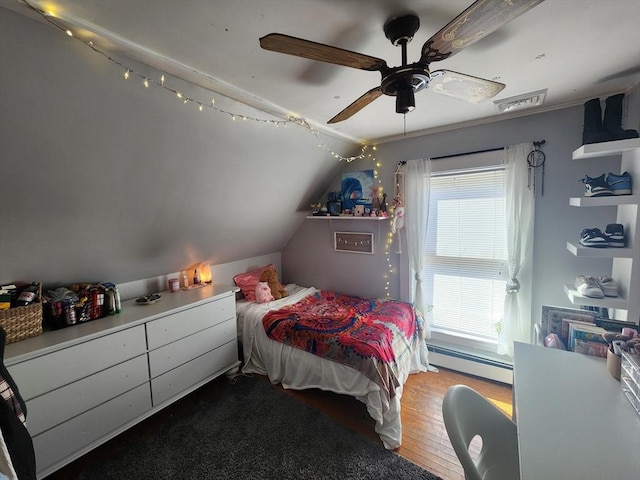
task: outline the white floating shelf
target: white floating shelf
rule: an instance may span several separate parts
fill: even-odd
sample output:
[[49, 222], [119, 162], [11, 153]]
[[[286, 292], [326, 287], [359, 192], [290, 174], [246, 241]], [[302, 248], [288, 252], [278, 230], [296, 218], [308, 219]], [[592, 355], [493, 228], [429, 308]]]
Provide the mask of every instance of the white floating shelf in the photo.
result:
[[584, 145], [574, 151], [572, 156], [573, 160], [585, 159], [588, 158], [612, 156], [621, 154], [626, 151], [640, 148], [640, 139], [638, 138], [630, 139]]
[[616, 206], [628, 204], [636, 204], [640, 203], [640, 195], [613, 195], [615, 196], [593, 197], [573, 197], [569, 199], [570, 206], [583, 207], [610, 206]]
[[632, 248], [619, 248], [609, 247], [605, 248], [591, 247], [585, 247], [579, 244], [575, 244], [571, 242], [567, 242], [567, 249], [573, 254], [578, 257], [589, 257], [612, 258], [632, 258], [633, 250]]
[[377, 221], [390, 220], [390, 217], [367, 217], [361, 216], [363, 217], [350, 216], [344, 215], [346, 216], [307, 216], [306, 219], [323, 220], [358, 220]]
[[618, 309], [626, 310], [628, 307], [628, 303], [626, 299], [620, 296], [616, 297], [605, 297], [600, 299], [583, 296], [577, 293], [574, 286], [565, 283], [564, 290], [572, 304]]

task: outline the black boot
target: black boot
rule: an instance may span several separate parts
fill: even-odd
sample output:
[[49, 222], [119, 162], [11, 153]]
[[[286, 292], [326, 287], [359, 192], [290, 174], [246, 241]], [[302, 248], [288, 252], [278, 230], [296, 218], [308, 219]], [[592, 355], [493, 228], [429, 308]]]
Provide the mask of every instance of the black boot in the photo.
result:
[[603, 127], [601, 107], [599, 98], [590, 100], [584, 104], [584, 121], [582, 141], [583, 145], [604, 142], [612, 140], [612, 136]]
[[624, 94], [617, 94], [606, 99], [606, 105], [603, 124], [604, 129], [610, 133], [613, 140], [619, 140], [635, 138], [639, 137], [638, 131], [634, 130], [624, 130], [622, 127], [622, 103]]

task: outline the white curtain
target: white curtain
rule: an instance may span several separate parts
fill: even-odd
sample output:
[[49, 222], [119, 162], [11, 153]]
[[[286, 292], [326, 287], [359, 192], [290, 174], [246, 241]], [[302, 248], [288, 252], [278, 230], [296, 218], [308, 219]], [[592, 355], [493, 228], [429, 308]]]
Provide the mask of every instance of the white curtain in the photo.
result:
[[415, 306], [425, 317], [427, 338], [431, 338], [428, 308], [425, 304], [422, 286], [423, 255], [426, 239], [429, 204], [431, 169], [430, 159], [408, 161], [404, 167], [405, 173], [405, 224], [407, 236], [407, 251], [410, 267], [414, 275], [415, 282], [413, 286], [413, 302]]
[[498, 338], [497, 353], [513, 357], [513, 341], [529, 342], [531, 327], [531, 302], [534, 218], [535, 208], [535, 192], [528, 188], [528, 165], [527, 158], [533, 147], [531, 143], [509, 146], [505, 149], [506, 185], [507, 246], [509, 279], [507, 283], [504, 305], [504, 313]]

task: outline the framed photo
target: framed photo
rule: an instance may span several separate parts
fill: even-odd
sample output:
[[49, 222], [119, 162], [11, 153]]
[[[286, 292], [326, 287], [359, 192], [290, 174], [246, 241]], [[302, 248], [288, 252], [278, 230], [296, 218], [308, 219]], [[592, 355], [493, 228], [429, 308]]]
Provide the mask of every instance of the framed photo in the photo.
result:
[[[552, 333], [557, 334], [561, 339], [566, 340], [567, 336], [562, 336], [563, 328], [563, 319], [566, 321], [573, 321], [589, 323], [595, 325], [595, 320], [597, 316], [596, 312], [587, 310], [559, 307], [542, 305], [541, 327], [543, 338]], [[568, 324], [567, 331], [568, 333]]]
[[341, 202], [328, 202], [327, 204], [329, 216], [339, 216], [342, 212], [342, 206]]
[[374, 240], [373, 233], [345, 232], [334, 232], [334, 247], [336, 251], [353, 253], [374, 254]]

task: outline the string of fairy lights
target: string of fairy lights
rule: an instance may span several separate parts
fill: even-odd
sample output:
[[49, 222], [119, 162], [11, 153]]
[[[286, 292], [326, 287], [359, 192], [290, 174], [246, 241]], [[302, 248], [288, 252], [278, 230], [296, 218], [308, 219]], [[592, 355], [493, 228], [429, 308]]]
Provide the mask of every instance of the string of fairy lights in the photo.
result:
[[[313, 135], [317, 142], [317, 146], [325, 151], [338, 161], [350, 163], [357, 160], [370, 159], [374, 165], [374, 179], [377, 184], [377, 193], [382, 194], [383, 187], [378, 172], [382, 165], [375, 157], [376, 146], [361, 145], [359, 154], [351, 156], [343, 156], [329, 147], [320, 137], [320, 133], [306, 119], [291, 114], [284, 119], [267, 119], [231, 112], [216, 105], [215, 96], [206, 101], [189, 96], [170, 84], [167, 76], [175, 76], [163, 73], [157, 78], [142, 73], [99, 48], [90, 40], [86, 41], [76, 35], [69, 29], [56, 22], [56, 15], [52, 12], [44, 11], [30, 4], [29, 0], [23, 0], [26, 5], [58, 30], [62, 31], [68, 36], [80, 42], [123, 70], [122, 77], [127, 81], [137, 79], [144, 88], [156, 87], [171, 94], [185, 106], [195, 106], [198, 112], [202, 112], [207, 109], [226, 115], [234, 122], [239, 120], [243, 122], [250, 121], [272, 125], [277, 128], [285, 128], [290, 124], [301, 127]], [[390, 297], [390, 276], [394, 272], [390, 256], [392, 242], [394, 234], [389, 230], [385, 244], [385, 254], [388, 272], [384, 275], [386, 296]], [[187, 84], [196, 85], [183, 78], [174, 77]]]
[[[309, 132], [316, 138], [318, 147], [328, 152], [331, 156], [339, 161], [351, 162], [357, 160], [365, 159], [370, 146], [365, 144], [360, 147], [360, 154], [351, 156], [343, 156], [329, 147], [320, 137], [320, 132], [316, 129], [305, 119], [291, 114], [285, 119], [267, 119], [255, 117], [248, 115], [235, 113], [216, 106], [214, 97], [206, 101], [189, 96], [167, 83], [167, 74], [162, 73], [158, 79], [140, 72], [131, 66], [124, 63], [95, 45], [90, 39], [86, 41], [75, 35], [72, 30], [57, 23], [55, 13], [41, 10], [24, 0], [25, 4], [32, 10], [37, 13], [50, 24], [70, 37], [82, 43], [96, 53], [102, 56], [112, 63], [120, 67], [123, 71], [122, 77], [126, 80], [138, 79], [144, 88], [156, 87], [160, 88], [176, 97], [182, 104], [195, 106], [198, 112], [202, 112], [207, 108], [228, 116], [233, 121], [250, 121], [269, 124], [278, 127], [285, 127], [290, 124], [302, 127]], [[193, 83], [180, 77], [181, 82], [193, 85]]]

